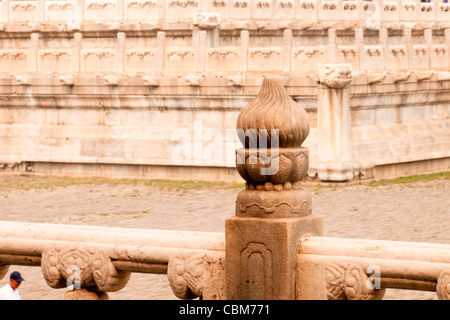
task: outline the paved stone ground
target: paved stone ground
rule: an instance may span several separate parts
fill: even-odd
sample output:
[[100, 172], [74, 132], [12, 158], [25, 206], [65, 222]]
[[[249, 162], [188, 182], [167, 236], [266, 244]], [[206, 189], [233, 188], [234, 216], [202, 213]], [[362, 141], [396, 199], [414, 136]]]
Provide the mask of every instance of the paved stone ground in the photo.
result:
[[[16, 184], [4, 175], [0, 175], [0, 220], [73, 224], [83, 224], [134, 228], [170, 229], [223, 232], [225, 219], [234, 214], [234, 205], [236, 196], [240, 189], [232, 186], [208, 185], [195, 185], [194, 189], [180, 184], [158, 185], [148, 185], [144, 183], [107, 183], [77, 184], [66, 186], [56, 186], [48, 185], [22, 188], [22, 179], [33, 179], [25, 177], [11, 178], [19, 180]], [[450, 180], [441, 179], [429, 181], [381, 186], [370, 186], [366, 184], [352, 184], [337, 186], [329, 186], [305, 185], [313, 192], [313, 212], [324, 216], [324, 235], [331, 237], [410, 241], [442, 243], [450, 243]], [[151, 275], [134, 273], [126, 287], [118, 292], [109, 294], [110, 299], [175, 299], [165, 275]], [[47, 286], [39, 268], [12, 266], [9, 271], [18, 270], [22, 272], [26, 280], [20, 290], [23, 299], [62, 299], [65, 289], [55, 290]], [[384, 299], [436, 299], [435, 293], [414, 291], [388, 290]], [[0, 281], [1, 286], [7, 282], [6, 277]]]

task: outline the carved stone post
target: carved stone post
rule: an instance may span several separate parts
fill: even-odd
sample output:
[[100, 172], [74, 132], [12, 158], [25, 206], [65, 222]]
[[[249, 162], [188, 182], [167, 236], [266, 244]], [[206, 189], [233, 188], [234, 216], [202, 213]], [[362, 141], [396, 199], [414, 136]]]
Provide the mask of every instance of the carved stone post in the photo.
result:
[[246, 189], [238, 194], [236, 202], [236, 216], [226, 219], [226, 289], [227, 299], [295, 299], [295, 269], [298, 243], [301, 237], [307, 235], [322, 235], [322, 218], [312, 214], [311, 195], [309, 191], [301, 187], [300, 181], [307, 173], [309, 162], [308, 149], [301, 147], [309, 132], [309, 124], [306, 111], [291, 99], [287, 91], [276, 79], [264, 79], [261, 90], [255, 100], [247, 105], [241, 112], [237, 121], [238, 136], [245, 148], [237, 150], [237, 170], [246, 182]]
[[319, 66], [319, 83], [317, 108], [318, 130], [318, 162], [316, 170], [320, 180], [329, 181], [344, 181], [352, 179], [355, 171], [359, 171], [360, 167], [357, 163], [352, 162], [351, 149], [352, 148], [351, 131], [350, 99], [349, 86], [352, 80], [351, 69], [351, 64], [327, 64]]

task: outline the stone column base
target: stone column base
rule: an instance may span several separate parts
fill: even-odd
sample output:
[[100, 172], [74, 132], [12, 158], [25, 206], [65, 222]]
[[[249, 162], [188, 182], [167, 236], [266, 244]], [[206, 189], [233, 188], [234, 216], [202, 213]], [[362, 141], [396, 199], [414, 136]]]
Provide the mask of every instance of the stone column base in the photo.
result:
[[305, 217], [285, 218], [275, 218], [231, 217], [226, 220], [226, 281], [227, 299], [232, 300], [240, 299], [245, 300], [270, 300], [274, 299], [281, 300], [295, 300], [295, 269], [298, 245], [301, 237], [314, 235], [319, 236], [323, 235], [323, 217], [315, 215], [310, 215]]

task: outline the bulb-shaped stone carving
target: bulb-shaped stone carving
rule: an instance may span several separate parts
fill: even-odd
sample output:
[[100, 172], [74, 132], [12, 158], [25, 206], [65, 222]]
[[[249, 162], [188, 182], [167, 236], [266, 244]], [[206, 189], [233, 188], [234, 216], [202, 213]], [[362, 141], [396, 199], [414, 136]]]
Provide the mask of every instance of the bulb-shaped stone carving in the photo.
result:
[[242, 110], [238, 117], [236, 125], [239, 139], [245, 148], [252, 148], [276, 146], [282, 148], [289, 148], [300, 147], [309, 134], [310, 127], [307, 113], [304, 109], [290, 97], [286, 89], [276, 79], [264, 78], [261, 89], [257, 97]]
[[309, 123], [306, 111], [290, 97], [286, 89], [277, 80], [265, 78], [258, 96], [244, 108], [238, 117], [237, 124], [237, 131], [244, 148], [237, 150], [236, 159], [236, 166], [239, 173], [245, 180], [247, 188], [238, 195], [236, 203], [236, 212], [237, 216], [270, 217], [293, 216], [303, 216], [311, 214], [311, 197], [308, 191], [300, 187], [300, 182], [307, 173], [309, 161], [309, 154], [308, 149], [301, 147], [309, 132]]

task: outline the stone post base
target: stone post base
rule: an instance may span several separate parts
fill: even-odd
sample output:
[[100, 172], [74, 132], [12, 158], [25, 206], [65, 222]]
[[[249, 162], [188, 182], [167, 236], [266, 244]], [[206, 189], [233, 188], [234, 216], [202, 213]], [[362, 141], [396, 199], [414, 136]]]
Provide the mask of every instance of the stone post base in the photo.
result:
[[297, 251], [301, 237], [309, 235], [323, 236], [323, 220], [321, 216], [310, 215], [305, 217], [283, 218], [230, 217], [226, 221], [226, 281], [227, 299], [232, 300], [240, 299], [245, 300], [295, 300], [295, 270]]

